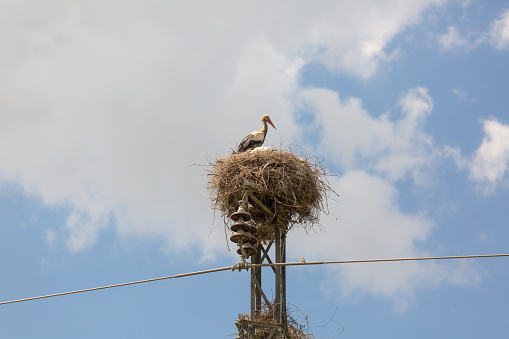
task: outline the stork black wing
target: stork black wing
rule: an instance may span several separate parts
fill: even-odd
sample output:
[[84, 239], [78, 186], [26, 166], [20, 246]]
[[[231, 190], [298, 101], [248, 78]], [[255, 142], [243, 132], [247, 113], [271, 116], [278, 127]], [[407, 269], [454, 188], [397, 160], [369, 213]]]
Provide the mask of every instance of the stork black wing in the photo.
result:
[[250, 149], [253, 149], [262, 145], [263, 143], [262, 141], [254, 140], [254, 135], [252, 134], [248, 134], [241, 142], [238, 147], [237, 152], [244, 152]]

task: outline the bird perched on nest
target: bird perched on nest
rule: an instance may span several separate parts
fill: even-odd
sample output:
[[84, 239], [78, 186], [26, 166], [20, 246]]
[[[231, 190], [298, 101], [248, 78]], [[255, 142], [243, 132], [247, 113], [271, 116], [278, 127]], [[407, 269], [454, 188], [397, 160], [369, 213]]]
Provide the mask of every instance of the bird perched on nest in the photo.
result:
[[268, 115], [263, 115], [261, 119], [263, 124], [263, 128], [259, 130], [254, 131], [250, 133], [246, 136], [243, 139], [240, 143], [237, 150], [239, 153], [259, 147], [264, 143], [267, 132], [268, 127], [267, 126], [267, 121], [273, 128], [277, 129], [272, 122]]

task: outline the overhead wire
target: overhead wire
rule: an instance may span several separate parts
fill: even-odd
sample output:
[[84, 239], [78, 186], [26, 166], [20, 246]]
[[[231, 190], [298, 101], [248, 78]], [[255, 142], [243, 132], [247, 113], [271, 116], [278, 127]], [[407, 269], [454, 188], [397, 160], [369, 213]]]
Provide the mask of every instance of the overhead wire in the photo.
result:
[[332, 264], [340, 264], [363, 263], [392, 262], [407, 261], [439, 260], [452, 259], [461, 259], [480, 258], [503, 257], [509, 257], [509, 254], [492, 254], [488, 255], [475, 255], [453, 256], [429, 257], [405, 258], [376, 259], [354, 260], [328, 261], [321, 261], [299, 262], [281, 263], [259, 264], [249, 264], [249, 267], [257, 267], [280, 266], [294, 266], [309, 265]]
[[190, 276], [229, 270], [232, 268], [230, 267], [222, 267], [224, 268], [219, 268], [180, 274], [175, 275], [156, 278], [142, 280], [124, 283], [122, 283], [104, 286], [84, 289], [66, 292], [51, 294], [40, 296], [20, 299], [8, 301], [0, 302], [0, 305], [15, 303], [20, 302], [47, 298], [66, 295], [79, 293], [99, 290], [118, 287], [139, 284], [169, 279], [185, 277]]
[[[488, 254], [486, 255], [474, 255], [452, 256], [430, 257], [401, 258], [379, 259], [351, 260], [329, 261], [292, 262], [282, 263], [256, 264], [247, 263], [246, 268], [277, 266], [300, 266], [311, 265], [334, 264], [372, 263], [387, 262], [417, 261], [432, 260], [464, 259], [479, 258], [509, 257], [509, 254]], [[80, 293], [106, 289], [145, 283], [163, 280], [172, 279], [217, 272], [237, 269], [239, 267], [235, 265], [226, 267], [211, 269], [155, 278], [123, 283], [77, 290], [26, 298], [0, 302], [0, 305], [2, 305], [41, 299]]]

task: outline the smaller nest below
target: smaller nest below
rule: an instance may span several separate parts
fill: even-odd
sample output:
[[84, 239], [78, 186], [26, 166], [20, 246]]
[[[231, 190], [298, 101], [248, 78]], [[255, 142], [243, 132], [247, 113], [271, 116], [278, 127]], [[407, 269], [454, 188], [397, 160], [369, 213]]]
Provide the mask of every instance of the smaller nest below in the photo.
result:
[[[292, 311], [288, 306], [286, 310], [287, 329], [288, 339], [312, 339], [315, 337], [310, 333], [310, 329], [302, 325], [295, 319], [291, 316]], [[268, 305], [262, 302], [262, 309], [256, 315], [256, 321], [266, 322], [271, 323], [276, 323], [274, 316], [274, 311], [272, 305]], [[259, 328], [255, 330], [256, 335], [261, 339], [264, 339], [269, 337], [272, 331], [272, 328]]]
[[299, 158], [290, 150], [266, 149], [256, 150], [242, 153], [235, 153], [227, 157], [219, 158], [212, 164], [207, 188], [211, 191], [212, 208], [219, 210], [226, 224], [231, 214], [237, 211], [246, 188], [255, 198], [269, 209], [271, 213], [267, 212], [254, 198], [248, 197], [249, 205], [249, 212], [258, 226], [258, 241], [271, 240], [274, 236], [274, 229], [280, 220], [279, 227], [283, 224], [286, 229], [281, 229], [285, 233], [296, 224], [300, 224], [306, 231], [319, 225], [319, 216], [320, 212], [328, 213], [327, 204], [327, 198], [332, 190], [326, 178], [325, 167], [309, 158]]

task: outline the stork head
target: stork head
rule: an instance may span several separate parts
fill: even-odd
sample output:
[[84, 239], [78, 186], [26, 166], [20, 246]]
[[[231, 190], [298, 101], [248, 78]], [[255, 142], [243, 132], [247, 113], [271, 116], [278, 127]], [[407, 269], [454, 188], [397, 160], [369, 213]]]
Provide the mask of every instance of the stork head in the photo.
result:
[[269, 116], [267, 115], [263, 115], [262, 118], [262, 122], [268, 122], [273, 128], [277, 130], [277, 129], [272, 122]]

